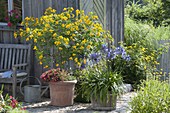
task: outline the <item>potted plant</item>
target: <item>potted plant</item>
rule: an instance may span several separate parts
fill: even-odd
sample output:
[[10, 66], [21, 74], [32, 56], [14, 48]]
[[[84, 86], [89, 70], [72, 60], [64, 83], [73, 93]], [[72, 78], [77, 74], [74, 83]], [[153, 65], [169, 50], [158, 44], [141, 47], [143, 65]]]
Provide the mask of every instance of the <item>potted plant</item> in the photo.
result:
[[97, 53], [91, 54], [91, 58], [92, 66], [90, 66], [83, 70], [81, 72], [82, 77], [81, 78], [82, 82], [81, 85], [81, 89], [83, 93], [83, 96], [86, 96], [88, 100], [91, 100], [92, 104], [92, 108], [98, 110], [112, 110], [116, 108], [116, 102], [117, 96], [118, 96], [124, 92], [125, 90], [123, 83], [123, 79], [121, 73], [122, 72], [116, 69], [119, 67], [123, 67], [124, 62], [128, 63], [129, 62], [131, 58], [130, 57], [126, 52], [123, 47], [115, 47], [117, 48], [112, 47], [108, 48], [108, 46], [104, 45], [103, 45], [100, 53]]
[[83, 96], [86, 96], [88, 100], [91, 100], [92, 105], [92, 109], [99, 110], [112, 110], [116, 108], [116, 104], [117, 96], [121, 94], [123, 92], [123, 88], [121, 87], [123, 83], [122, 80], [122, 78], [120, 74], [112, 71], [113, 70], [108, 70], [106, 63], [102, 62], [99, 62], [99, 63], [92, 66], [87, 68], [88, 69], [82, 70], [82, 80], [83, 80], [81, 85], [81, 89], [83, 93]]
[[74, 89], [76, 82], [77, 82], [75, 77], [71, 75], [68, 71], [64, 70], [62, 70], [59, 68], [55, 69], [51, 69], [43, 73], [40, 77], [43, 81], [48, 82], [49, 82], [50, 90], [51, 105], [60, 106], [64, 106], [73, 105], [74, 93]]
[[16, 29], [16, 25], [20, 22], [21, 22], [22, 18], [21, 20], [21, 15], [20, 15], [18, 10], [12, 10], [8, 12], [8, 16], [6, 18], [5, 16], [5, 21], [7, 21], [7, 25], [10, 27], [14, 27], [14, 29]]

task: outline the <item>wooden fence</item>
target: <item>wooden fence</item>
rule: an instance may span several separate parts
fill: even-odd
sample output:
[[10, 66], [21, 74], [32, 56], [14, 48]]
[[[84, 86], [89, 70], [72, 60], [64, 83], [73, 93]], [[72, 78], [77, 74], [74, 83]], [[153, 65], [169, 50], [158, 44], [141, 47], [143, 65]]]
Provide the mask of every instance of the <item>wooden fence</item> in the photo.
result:
[[[57, 13], [61, 13], [65, 7], [72, 7], [75, 9], [81, 9], [85, 10], [85, 13], [91, 12], [92, 11], [96, 13], [98, 15], [99, 19], [99, 20], [105, 29], [110, 31], [115, 40], [115, 45], [118, 45], [118, 42], [123, 40], [124, 26], [124, 0], [23, 0], [22, 7], [23, 10], [22, 11], [23, 18], [32, 16], [35, 17], [40, 17], [44, 12], [46, 8], [51, 7], [57, 10]], [[0, 27], [0, 43], [24, 43], [17, 39], [14, 39], [13, 34], [13, 30], [9, 28], [5, 28], [4, 26], [2, 27]], [[40, 76], [42, 72], [44, 72], [43, 66], [39, 65], [36, 58], [35, 59], [35, 55], [34, 51], [32, 51], [33, 55], [32, 59], [31, 74], [33, 76]]]
[[96, 14], [97, 15], [98, 15], [100, 23], [102, 24], [105, 29], [106, 25], [106, 19], [105, 21], [106, 15], [106, 0], [81, 0], [80, 3], [80, 9], [85, 11], [85, 15], [86, 14], [90, 12], [95, 12]]
[[13, 37], [14, 29], [12, 28], [10, 28], [4, 25], [1, 25], [0, 28], [0, 43], [15, 43], [13, 44], [18, 43], [19, 43], [19, 40], [18, 39], [14, 39]]
[[109, 30], [115, 41], [114, 40], [114, 45], [117, 46], [119, 45], [118, 42], [123, 41], [124, 37], [124, 0], [80, 0], [80, 9], [84, 10], [86, 14], [87, 13], [92, 11], [96, 13], [99, 18], [100, 23], [101, 23], [106, 30]]
[[48, 7], [51, 7], [57, 10], [57, 13], [61, 13], [63, 10], [63, 8], [68, 7], [73, 7], [75, 9], [79, 9], [79, 0], [23, 0], [23, 7], [24, 11], [23, 9], [24, 13], [23, 11], [23, 17], [31, 16], [36, 17], [40, 17]]
[[[163, 53], [159, 59], [160, 60], [158, 60], [160, 64], [157, 66], [158, 70], [161, 70], [162, 68], [162, 71], [167, 73], [167, 76], [170, 72], [170, 47], [169, 49], [168, 47], [167, 52]], [[163, 40], [159, 41], [160, 46], [162, 43], [163, 45], [168, 44], [170, 43], [170, 40]]]

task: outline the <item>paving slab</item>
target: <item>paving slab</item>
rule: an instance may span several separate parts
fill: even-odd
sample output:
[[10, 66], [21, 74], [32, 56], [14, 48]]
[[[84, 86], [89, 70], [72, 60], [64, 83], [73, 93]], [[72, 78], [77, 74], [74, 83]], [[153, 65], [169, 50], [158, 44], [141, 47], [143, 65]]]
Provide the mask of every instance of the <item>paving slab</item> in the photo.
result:
[[91, 109], [91, 104], [89, 103], [74, 103], [74, 105], [73, 106], [61, 107], [52, 106], [48, 103], [50, 103], [50, 100], [48, 99], [43, 99], [42, 102], [34, 103], [23, 103], [24, 107], [26, 107], [27, 110], [31, 113], [130, 113], [130, 109], [128, 103], [129, 102], [131, 101], [131, 97], [132, 98], [137, 94], [134, 92], [129, 92], [123, 95], [119, 98], [118, 97], [117, 103], [116, 110], [110, 111], [96, 111]]

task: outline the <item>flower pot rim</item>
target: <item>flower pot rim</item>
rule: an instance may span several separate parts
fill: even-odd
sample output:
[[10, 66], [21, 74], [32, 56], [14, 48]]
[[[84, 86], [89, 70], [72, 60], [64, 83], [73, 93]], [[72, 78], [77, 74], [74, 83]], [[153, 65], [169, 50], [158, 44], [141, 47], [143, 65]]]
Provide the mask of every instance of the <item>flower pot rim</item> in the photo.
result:
[[55, 81], [49, 81], [52, 83], [63, 83], [61, 82], [66, 83], [77, 83], [77, 80], [72, 80], [70, 81], [59, 81], [53, 82]]

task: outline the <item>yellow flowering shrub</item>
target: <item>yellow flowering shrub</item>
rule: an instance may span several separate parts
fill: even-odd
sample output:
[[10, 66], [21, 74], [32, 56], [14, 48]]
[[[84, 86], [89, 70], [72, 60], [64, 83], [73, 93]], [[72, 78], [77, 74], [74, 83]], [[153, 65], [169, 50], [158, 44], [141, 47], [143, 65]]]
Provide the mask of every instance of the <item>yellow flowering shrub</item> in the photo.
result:
[[73, 14], [74, 9], [72, 7], [66, 8], [64, 8], [62, 13], [58, 14], [56, 14], [56, 10], [50, 7], [45, 11], [44, 15], [39, 18], [30, 17], [26, 17], [22, 23], [25, 27], [25, 29], [20, 29], [18, 32], [14, 33], [15, 37], [19, 36], [18, 35], [27, 41], [32, 40], [34, 41], [34, 48], [35, 52], [40, 64], [44, 64], [47, 68], [49, 64], [49, 63], [53, 57], [55, 59], [55, 63], [58, 68], [58, 66], [62, 67], [66, 62], [70, 60], [75, 62], [76, 65], [80, 66], [83, 61], [84, 63], [87, 57], [88, 57], [90, 53], [100, 50], [102, 44], [109, 40], [113, 39], [109, 33], [107, 31], [103, 30], [102, 25], [98, 22], [98, 18], [94, 13], [90, 12], [89, 14], [85, 15], [83, 10], [76, 10], [74, 15], [74, 12]]
[[158, 59], [162, 53], [162, 52], [166, 50], [166, 47], [163, 47], [156, 50], [145, 47], [142, 45], [141, 44], [141, 40], [140, 42], [134, 43], [130, 45], [126, 45], [124, 42], [124, 46], [127, 53], [128, 54], [130, 55], [131, 59], [128, 63], [124, 62], [120, 62], [124, 65], [116, 70], [120, 71], [123, 77], [125, 83], [127, 83], [132, 84], [134, 88], [137, 88], [137, 85], [141, 83], [142, 80], [144, 80], [151, 75], [156, 71], [157, 71], [157, 67], [159, 64]]

